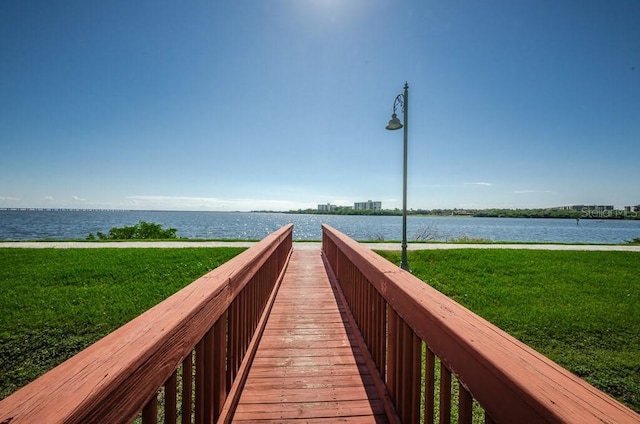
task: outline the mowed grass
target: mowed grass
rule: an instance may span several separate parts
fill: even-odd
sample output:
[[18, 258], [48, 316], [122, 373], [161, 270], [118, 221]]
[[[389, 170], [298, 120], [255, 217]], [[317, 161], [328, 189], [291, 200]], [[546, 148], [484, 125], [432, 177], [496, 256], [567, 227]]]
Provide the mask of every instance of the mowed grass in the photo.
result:
[[[633, 252], [620, 252], [466, 249], [409, 251], [409, 265], [414, 275], [610, 395], [640, 412], [640, 254]], [[400, 252], [377, 252], [394, 263], [400, 263]]]
[[3, 398], [179, 290], [201, 276], [240, 253], [244, 248], [122, 249], [5, 249], [0, 249], [0, 398]]

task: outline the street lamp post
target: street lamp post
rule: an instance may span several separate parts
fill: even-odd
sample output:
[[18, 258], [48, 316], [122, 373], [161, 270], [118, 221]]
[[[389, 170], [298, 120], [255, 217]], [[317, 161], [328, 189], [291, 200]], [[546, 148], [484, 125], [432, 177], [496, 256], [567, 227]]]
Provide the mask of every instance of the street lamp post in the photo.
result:
[[[410, 271], [407, 258], [407, 177], [408, 122], [408, 83], [405, 82], [403, 93], [397, 95], [393, 107], [393, 111], [391, 119], [386, 127], [387, 130], [396, 130], [404, 127], [404, 143], [403, 166], [403, 198], [402, 221], [402, 254], [400, 266], [402, 269]], [[399, 120], [396, 114], [396, 110], [398, 106], [402, 107], [404, 124]]]

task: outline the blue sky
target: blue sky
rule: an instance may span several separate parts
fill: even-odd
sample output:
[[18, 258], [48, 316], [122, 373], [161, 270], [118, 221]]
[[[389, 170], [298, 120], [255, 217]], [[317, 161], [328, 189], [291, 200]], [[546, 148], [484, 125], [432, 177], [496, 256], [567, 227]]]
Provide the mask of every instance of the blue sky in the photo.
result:
[[409, 121], [408, 208], [518, 208], [586, 204], [637, 205], [640, 201], [640, 2], [636, 0], [596, 1], [521, 0], [451, 1], [329, 0], [143, 1], [5, 0], [0, 2], [0, 207], [45, 207], [195, 210], [284, 210], [313, 207], [320, 203], [351, 205], [356, 201], [381, 200], [384, 208], [402, 207], [402, 131], [385, 131], [395, 98], [409, 82]]

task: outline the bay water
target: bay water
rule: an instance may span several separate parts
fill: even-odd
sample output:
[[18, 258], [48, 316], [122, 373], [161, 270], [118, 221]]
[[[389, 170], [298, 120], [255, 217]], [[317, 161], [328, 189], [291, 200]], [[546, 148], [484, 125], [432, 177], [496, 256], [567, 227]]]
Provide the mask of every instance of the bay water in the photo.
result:
[[[211, 212], [104, 210], [0, 210], [0, 240], [48, 240], [84, 239], [91, 233], [101, 232], [107, 234], [111, 228], [133, 225], [141, 221], [159, 223], [165, 228], [176, 228], [178, 236], [186, 238], [258, 240], [288, 223], [294, 223], [294, 240], [321, 240], [321, 224], [325, 223], [343, 232], [356, 240], [369, 241], [401, 240], [402, 220], [401, 216], [354, 216], [241, 212]], [[640, 237], [640, 220], [583, 219], [578, 222], [572, 219], [442, 217], [421, 216], [409, 216], [407, 220], [407, 235], [409, 242], [424, 236], [440, 241], [448, 241], [465, 237], [486, 239], [494, 241], [584, 243], [620, 243]]]

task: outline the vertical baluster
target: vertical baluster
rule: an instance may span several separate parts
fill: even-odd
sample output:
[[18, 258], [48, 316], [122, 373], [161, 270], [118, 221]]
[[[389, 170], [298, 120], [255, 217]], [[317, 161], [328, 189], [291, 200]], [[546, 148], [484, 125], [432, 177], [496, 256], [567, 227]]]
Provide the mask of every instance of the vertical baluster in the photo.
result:
[[253, 332], [253, 324], [257, 306], [253, 304], [256, 294], [256, 290], [260, 284], [267, 285], [266, 270], [267, 263], [265, 263], [256, 276], [251, 279], [251, 281], [247, 287], [247, 294], [245, 302], [247, 309], [247, 323], [245, 326], [245, 341], [242, 350], [242, 355], [243, 359], [247, 353]]
[[157, 424], [157, 394], [155, 394], [149, 402], [144, 406], [142, 413], [142, 424]]
[[177, 416], [177, 369], [169, 378], [165, 384], [165, 424], [176, 424]]
[[[357, 297], [357, 301], [359, 305], [358, 318], [358, 326], [363, 330], [365, 325], [366, 303], [365, 305], [366, 299], [366, 289], [365, 282], [357, 270], [355, 270], [354, 273], [359, 285], [359, 296]], [[363, 332], [361, 330], [361, 335]]]
[[345, 258], [344, 266], [349, 268], [349, 275], [348, 280], [351, 285], [352, 289], [352, 295], [350, 301], [351, 308], [352, 308], [357, 321], [357, 312], [358, 290], [359, 288], [357, 280], [355, 278], [355, 274], [354, 269], [351, 263], [347, 263]]
[[386, 364], [387, 348], [386, 344], [387, 332], [387, 306], [386, 302], [382, 296], [378, 294], [379, 300], [378, 306], [380, 318], [379, 325], [379, 337], [378, 368], [381, 376], [385, 377], [386, 369]]
[[359, 320], [358, 325], [360, 329], [360, 333], [365, 341], [366, 344], [366, 339], [364, 339], [366, 336], [366, 302], [367, 290], [366, 283], [360, 273], [356, 269], [355, 273], [355, 277], [359, 283], [360, 291], [360, 295], [358, 298], [358, 302], [360, 306], [359, 316]]
[[236, 344], [235, 352], [234, 377], [234, 382], [237, 376], [237, 371], [239, 370], [242, 360], [243, 339], [244, 335], [244, 312], [246, 309], [244, 306], [244, 301], [245, 297], [243, 291], [241, 291], [238, 296], [236, 308], [236, 321], [235, 319], [236, 334], [235, 338]]
[[440, 423], [450, 423], [451, 419], [451, 373], [445, 365], [441, 361], [440, 368]]
[[410, 378], [412, 379], [411, 390], [411, 423], [418, 423], [420, 420], [420, 413], [421, 371], [421, 340], [411, 329], [412, 341], [412, 359], [413, 359]]
[[371, 352], [371, 346], [372, 340], [371, 336], [372, 320], [371, 322], [372, 313], [371, 290], [372, 288], [369, 282], [365, 280], [363, 276], [361, 277], [365, 283], [365, 298], [364, 302], [365, 314], [363, 322], [363, 331], [366, 345]]
[[458, 405], [459, 413], [459, 424], [472, 424], [473, 406], [473, 399], [471, 395], [467, 389], [459, 382], [459, 407]]
[[250, 317], [248, 305], [249, 293], [249, 288], [257, 276], [254, 276], [240, 293], [240, 318], [239, 322], [240, 326], [240, 345], [238, 361], [238, 370], [239, 368], [247, 348], [248, 330]]
[[387, 345], [387, 356], [386, 379], [387, 386], [390, 396], [396, 405], [397, 408], [397, 396], [396, 385], [397, 377], [396, 372], [397, 362], [396, 351], [397, 347], [396, 332], [396, 322], [397, 318], [395, 312], [388, 304], [387, 308], [388, 320]]
[[242, 357], [244, 358], [248, 349], [249, 343], [251, 339], [253, 330], [252, 327], [253, 325], [255, 308], [253, 307], [254, 293], [256, 287], [258, 287], [258, 283], [266, 283], [266, 281], [264, 267], [259, 271], [257, 276], [253, 278], [247, 288], [248, 288], [245, 298], [245, 302], [247, 322], [246, 321]]
[[203, 338], [196, 346], [195, 376], [195, 423], [198, 424], [204, 423], [204, 416], [205, 412], [204, 408], [205, 402], [205, 343]]
[[214, 385], [213, 389], [214, 397], [214, 417], [216, 421], [219, 416], [226, 399], [227, 392], [225, 367], [226, 363], [226, 347], [227, 313], [225, 312], [214, 325], [213, 329], [214, 333], [214, 349], [213, 353], [214, 373]]
[[353, 265], [345, 258], [343, 260], [343, 267], [348, 270], [347, 280], [351, 287], [351, 297], [349, 300], [349, 304], [353, 312], [354, 316], [357, 322], [357, 301], [358, 287], [357, 282], [355, 279], [355, 274]]
[[345, 263], [340, 259], [341, 272], [339, 280], [343, 287], [346, 291], [347, 295], [346, 294], [347, 303], [352, 310], [353, 314], [353, 304], [351, 303], [354, 289], [354, 282], [350, 278], [350, 269], [348, 269]]
[[237, 330], [235, 339], [236, 343], [234, 370], [234, 380], [237, 375], [237, 371], [241, 363], [242, 354], [244, 342], [244, 330], [246, 322], [245, 316], [246, 312], [245, 302], [245, 288], [239, 292], [235, 302], [237, 307], [236, 308], [237, 318], [234, 324]]
[[425, 410], [424, 413], [425, 421], [424, 419], [425, 424], [433, 424], [435, 417], [435, 355], [425, 343], [425, 393], [424, 406]]
[[411, 397], [410, 393], [411, 387], [411, 376], [410, 376], [412, 361], [410, 344], [411, 340], [410, 329], [406, 323], [402, 318], [398, 319], [400, 326], [400, 344], [399, 342], [400, 353], [399, 357], [400, 361], [400, 370], [399, 386], [398, 407], [402, 422], [407, 423], [409, 422]]
[[246, 332], [247, 341], [245, 345], [243, 357], [245, 355], [254, 330], [255, 314], [256, 311], [259, 306], [256, 303], [257, 291], [262, 284], [266, 282], [265, 273], [265, 268], [267, 264], [266, 262], [261, 269], [246, 288], [247, 294], [246, 298], [247, 334]]
[[231, 372], [232, 364], [232, 341], [231, 343], [232, 335], [233, 307], [233, 301], [227, 310], [227, 328], [226, 353], [226, 387], [229, 388], [231, 387], [232, 379], [232, 370]]
[[233, 325], [234, 327], [233, 335], [234, 349], [234, 355], [233, 380], [235, 381], [241, 362], [242, 321], [242, 307], [241, 303], [239, 299], [233, 302], [235, 303], [235, 317]]
[[380, 373], [380, 356], [381, 350], [380, 351], [381, 342], [381, 316], [380, 301], [380, 297], [379, 293], [375, 290], [373, 303], [374, 307], [374, 313], [373, 320], [374, 324], [373, 335], [373, 345], [371, 350], [372, 352], [374, 361], [377, 369]]
[[377, 292], [371, 283], [367, 282], [368, 292], [369, 290], [368, 304], [367, 302], [368, 314], [367, 320], [368, 326], [368, 336], [367, 345], [371, 353], [375, 352], [375, 342], [377, 321], [376, 320], [376, 296]]
[[240, 294], [240, 306], [239, 310], [240, 314], [239, 324], [240, 328], [240, 347], [238, 361], [238, 370], [241, 363], [247, 348], [249, 315], [248, 302], [247, 303], [249, 291], [248, 288], [253, 282], [254, 276], [245, 287]]
[[203, 413], [203, 421], [208, 423], [213, 421], [213, 395], [213, 353], [214, 349], [213, 344], [213, 327], [205, 334], [204, 341], [204, 367], [203, 398], [203, 405], [202, 409]]
[[226, 330], [227, 336], [225, 344], [226, 359], [226, 363], [225, 367], [226, 371], [225, 387], [230, 388], [231, 386], [231, 358], [232, 354], [231, 349], [231, 338], [232, 326], [231, 322], [233, 319], [233, 312], [232, 308], [233, 306], [233, 302], [229, 307], [226, 312], [227, 316]]
[[[249, 341], [252, 339], [257, 321], [258, 312], [261, 307], [261, 289], [268, 288], [271, 282], [270, 277], [269, 266], [271, 262], [270, 258], [263, 266], [259, 273], [258, 278], [252, 282], [248, 295], [247, 304], [249, 316], [249, 324], [248, 328], [249, 332]], [[247, 342], [247, 350], [248, 348], [249, 342]]]
[[420, 369], [420, 341], [406, 322], [400, 318], [399, 320], [401, 328], [401, 370], [399, 401], [402, 421], [408, 423], [416, 423], [419, 419]]
[[245, 355], [254, 333], [257, 320], [258, 312], [261, 307], [260, 297], [259, 293], [261, 288], [267, 288], [270, 283], [269, 267], [270, 261], [269, 259], [263, 266], [259, 273], [259, 278], [252, 282], [250, 290], [248, 294], [247, 305], [249, 317], [248, 332], [248, 338], [245, 353]]
[[376, 291], [374, 297], [372, 304], [373, 309], [372, 320], [372, 338], [370, 350], [374, 363], [379, 370], [379, 345], [380, 341], [379, 336], [379, 328], [380, 324], [379, 319], [380, 310], [379, 312], [378, 296]]
[[354, 286], [354, 291], [353, 296], [351, 300], [352, 301], [351, 306], [356, 323], [360, 328], [360, 321], [361, 323], [360, 316], [361, 288], [360, 281], [356, 277], [355, 272], [351, 266], [350, 281], [352, 281]]
[[238, 333], [239, 309], [237, 301], [237, 297], [230, 305], [230, 314], [228, 340], [229, 345], [228, 352], [227, 386], [227, 387], [231, 387], [235, 379], [238, 363], [238, 343], [239, 335]]
[[[344, 291], [346, 288], [348, 293], [348, 285], [344, 279], [341, 260], [341, 253], [336, 247], [335, 255], [336, 261], [335, 265], [334, 272], [337, 277], [338, 280], [342, 285]], [[350, 299], [349, 295], [347, 295], [347, 301], [351, 300]]]
[[182, 379], [183, 383], [182, 388], [182, 424], [191, 424], [193, 400], [193, 381], [192, 374], [193, 376], [192, 352], [190, 352], [183, 361], [182, 366]]

